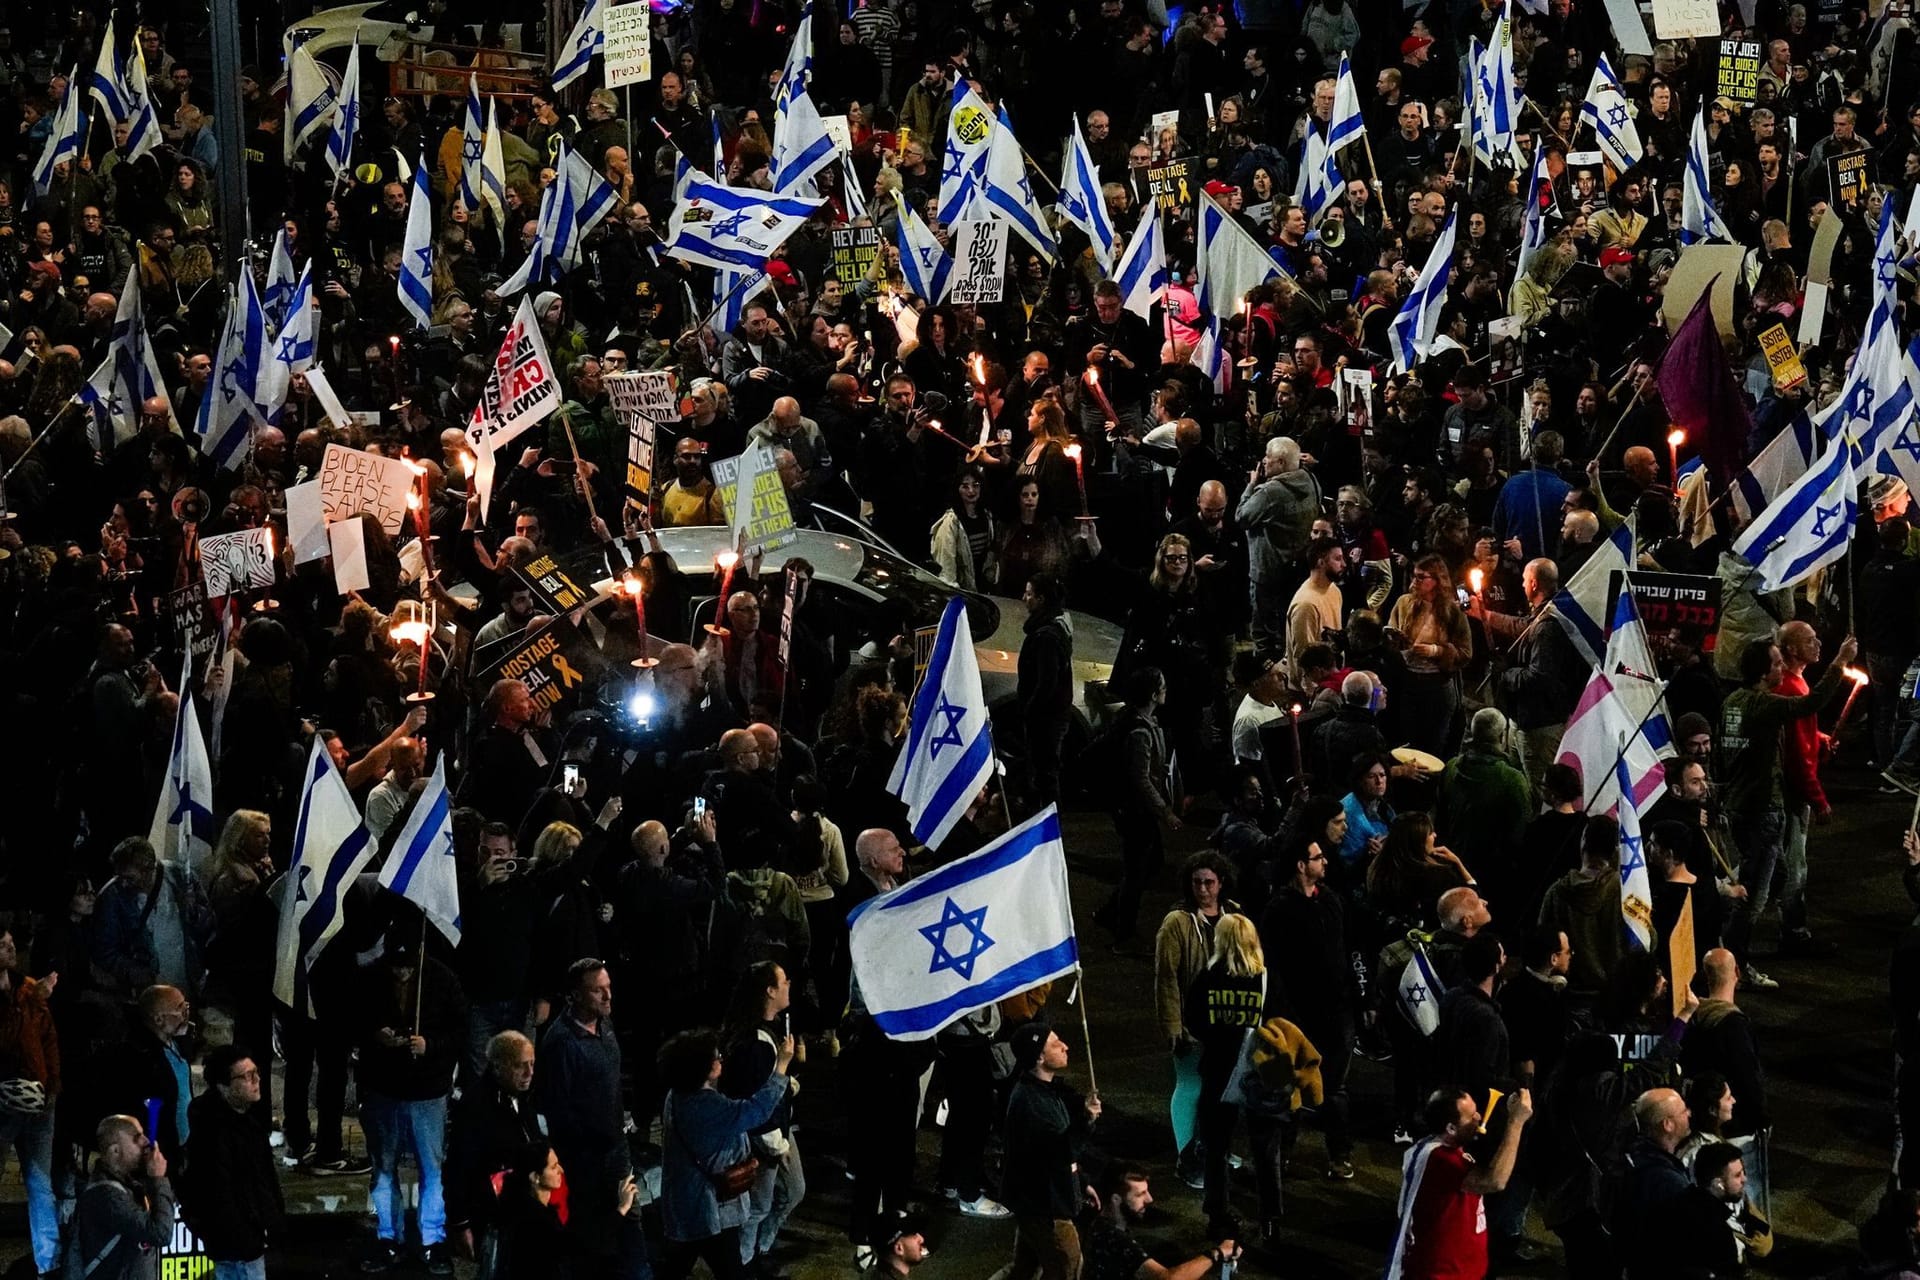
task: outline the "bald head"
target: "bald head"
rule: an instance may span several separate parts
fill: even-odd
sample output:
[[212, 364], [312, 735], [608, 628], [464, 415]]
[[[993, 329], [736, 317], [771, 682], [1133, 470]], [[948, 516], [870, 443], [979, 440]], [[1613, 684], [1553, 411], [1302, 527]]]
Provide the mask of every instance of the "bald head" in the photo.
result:
[[648, 867], [657, 869], [665, 865], [670, 849], [670, 837], [663, 823], [649, 819], [636, 826], [630, 836], [630, 847], [635, 855]]
[[781, 742], [779, 731], [775, 726], [762, 722], [756, 722], [748, 726], [748, 732], [752, 734], [758, 748], [761, 767], [770, 768], [776, 765], [779, 759]]
[[1490, 923], [1490, 912], [1485, 902], [1471, 886], [1461, 886], [1443, 893], [1437, 902], [1437, 913], [1443, 929], [1465, 937], [1471, 937]]
[[801, 411], [799, 403], [796, 398], [784, 396], [775, 399], [769, 416], [775, 428], [784, 434], [797, 429], [801, 420]]
[[1192, 418], [1180, 418], [1175, 425], [1175, 443], [1178, 450], [1183, 453], [1199, 446], [1203, 441], [1203, 433], [1200, 424]]
[[1656, 1088], [1641, 1094], [1634, 1104], [1635, 1123], [1641, 1135], [1670, 1154], [1677, 1150], [1691, 1134], [1689, 1112], [1679, 1092], [1669, 1088]]
[[751, 772], [759, 767], [759, 742], [750, 729], [729, 729], [720, 737], [719, 750], [724, 765], [730, 772]]
[[1731, 1000], [1738, 983], [1738, 962], [1732, 953], [1724, 948], [1712, 948], [1702, 958], [1701, 967], [1709, 993], [1709, 998]]

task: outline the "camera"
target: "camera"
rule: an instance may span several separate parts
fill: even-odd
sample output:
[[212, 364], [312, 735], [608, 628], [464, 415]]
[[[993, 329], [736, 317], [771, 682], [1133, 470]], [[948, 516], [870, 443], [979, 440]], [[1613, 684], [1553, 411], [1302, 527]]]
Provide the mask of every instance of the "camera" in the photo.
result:
[[939, 414], [947, 410], [949, 406], [949, 399], [943, 392], [936, 390], [928, 390], [920, 397], [920, 407], [932, 414]]

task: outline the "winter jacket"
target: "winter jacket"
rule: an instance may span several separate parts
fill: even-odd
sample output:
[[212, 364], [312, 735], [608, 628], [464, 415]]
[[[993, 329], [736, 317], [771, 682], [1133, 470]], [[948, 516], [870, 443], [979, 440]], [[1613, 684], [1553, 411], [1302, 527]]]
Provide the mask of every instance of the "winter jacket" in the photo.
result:
[[1434, 825], [1449, 846], [1461, 851], [1478, 877], [1491, 879], [1513, 868], [1519, 853], [1519, 841], [1535, 810], [1525, 775], [1502, 755], [1476, 747], [1471, 747], [1447, 764], [1442, 778]]
[[[1810, 805], [1816, 813], [1830, 812], [1830, 806], [1819, 778], [1819, 768], [1823, 735], [1816, 714], [1796, 718], [1787, 725], [1787, 748], [1783, 755], [1783, 796], [1792, 807]], [[1800, 697], [1810, 691], [1803, 674], [1788, 672], [1772, 692], [1784, 697]]]
[[50, 1102], [59, 1096], [62, 1084], [60, 1046], [50, 1008], [50, 991], [48, 982], [23, 976], [16, 971], [11, 974], [11, 985], [0, 997], [0, 1079], [31, 1079], [43, 1085]]
[[1258, 925], [1269, 967], [1287, 978], [1289, 995], [1287, 1016], [1298, 1025], [1330, 1042], [1330, 1034], [1351, 1022], [1359, 998], [1358, 981], [1348, 957], [1345, 908], [1340, 896], [1324, 886], [1309, 898], [1291, 883], [1281, 885]]
[[284, 1223], [285, 1205], [266, 1129], [250, 1112], [238, 1112], [212, 1087], [189, 1105], [190, 1137], [187, 1146], [188, 1163], [179, 1188], [182, 1216], [215, 1261], [249, 1261], [263, 1256], [271, 1236]]
[[1441, 1084], [1481, 1094], [1490, 1087], [1508, 1091], [1512, 1083], [1508, 1033], [1497, 1003], [1476, 985], [1463, 985], [1449, 990], [1442, 999], [1435, 1049], [1437, 1074]]
[[1036, 717], [1062, 717], [1072, 706], [1074, 691], [1072, 664], [1074, 641], [1071, 619], [1063, 610], [1044, 614], [1030, 614], [1024, 625], [1024, 637], [1018, 653], [1018, 701], [1024, 720], [1030, 722]]
[[1061, 1079], [1043, 1081], [1028, 1071], [1018, 1076], [1011, 1090], [1005, 1128], [1005, 1147], [1000, 1200], [1018, 1217], [1072, 1220], [1078, 1216], [1081, 1202], [1080, 1179], [1076, 1171], [1090, 1126], [1081, 1095]]
[[1321, 487], [1310, 473], [1297, 469], [1248, 487], [1242, 494], [1235, 512], [1234, 521], [1248, 536], [1251, 581], [1258, 582], [1285, 577], [1308, 542], [1313, 521], [1321, 512]]
[[997, 584], [997, 553], [1000, 540], [1000, 525], [990, 513], [981, 512], [986, 523], [989, 550], [984, 569], [985, 581], [976, 580], [974, 561], [965, 528], [957, 511], [949, 509], [934, 522], [930, 536], [932, 558], [935, 566], [942, 575], [965, 591], [982, 591]]
[[528, 1143], [541, 1139], [544, 1127], [531, 1093], [517, 1096], [498, 1082], [490, 1069], [479, 1082], [466, 1086], [451, 1116], [443, 1184], [448, 1224], [452, 1228], [484, 1226], [499, 1209], [492, 1183], [493, 1175], [511, 1169]]
[[1720, 1074], [1730, 1085], [1735, 1101], [1729, 1133], [1741, 1135], [1757, 1132], [1770, 1124], [1764, 1077], [1750, 1017], [1730, 1001], [1711, 998], [1702, 1002], [1690, 1021], [1682, 1039], [1681, 1065], [1689, 1077], [1710, 1071]]
[[1575, 870], [1549, 886], [1541, 907], [1539, 925], [1565, 931], [1574, 952], [1567, 976], [1570, 990], [1579, 995], [1596, 995], [1605, 988], [1607, 976], [1621, 957], [1623, 942], [1620, 881], [1618, 875], [1608, 872], [1595, 875]]
[[160, 1280], [163, 1248], [173, 1238], [176, 1208], [174, 1192], [167, 1178], [122, 1181], [100, 1167], [79, 1197], [74, 1216], [70, 1273], [91, 1280]]
[[[1155, 947], [1155, 1011], [1163, 1042], [1172, 1042], [1182, 1034], [1184, 1005], [1189, 989], [1211, 960], [1211, 931], [1202, 927], [1198, 913], [1183, 905], [1169, 911], [1157, 931]], [[1222, 915], [1239, 913], [1239, 906], [1229, 900], [1221, 903]]]
[[[390, 969], [378, 965], [363, 978], [354, 1005], [358, 1031], [357, 1081], [361, 1090], [397, 1100], [422, 1101], [449, 1096], [455, 1067], [466, 1047], [466, 1001], [454, 972], [436, 960], [422, 957], [415, 981], [424, 985], [417, 1002], [419, 1014], [416, 1022], [414, 983], [397, 992]], [[425, 1039], [425, 1052], [416, 1058], [407, 1046], [390, 1047], [380, 1041], [383, 1028], [401, 1034], [417, 1034]]]
[[1751, 817], [1770, 809], [1784, 809], [1782, 747], [1787, 727], [1797, 720], [1816, 715], [1838, 690], [1844, 678], [1842, 666], [1835, 662], [1809, 694], [1794, 699], [1750, 688], [1735, 689], [1723, 703], [1720, 748], [1727, 763], [1724, 778], [1724, 808], [1729, 817]]

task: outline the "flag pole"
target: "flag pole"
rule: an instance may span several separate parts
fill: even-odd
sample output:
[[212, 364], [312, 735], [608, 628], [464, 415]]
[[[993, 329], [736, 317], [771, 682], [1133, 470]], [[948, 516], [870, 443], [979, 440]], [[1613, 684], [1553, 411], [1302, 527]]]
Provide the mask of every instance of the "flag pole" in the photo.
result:
[[[1654, 701], [1646, 712], [1641, 716], [1632, 733], [1623, 736], [1621, 746], [1606, 776], [1614, 777], [1633, 741], [1639, 738], [1647, 723], [1666, 701], [1667, 693], [1667, 682], [1660, 681], [1658, 692]], [[1594, 799], [1589, 799], [1582, 810], [1583, 817], [1591, 813], [1593, 809]], [[1599, 794], [1597, 790], [1594, 794], [1595, 800]]]
[[598, 519], [590, 487], [580, 469], [581, 459], [569, 414], [563, 404], [558, 411], [575, 464], [575, 475], [589, 512], [590, 522]]
[[1075, 999], [1083, 1032], [1083, 1040], [1090, 1095], [1097, 1099], [1099, 1093], [1091, 1046], [1091, 1036], [1086, 1004], [1086, 986], [1084, 966], [1077, 966]]
[[420, 911], [421, 919], [418, 961], [416, 968], [416, 988], [412, 1027], [412, 1034], [419, 1035], [426, 966], [427, 918], [424, 909]]

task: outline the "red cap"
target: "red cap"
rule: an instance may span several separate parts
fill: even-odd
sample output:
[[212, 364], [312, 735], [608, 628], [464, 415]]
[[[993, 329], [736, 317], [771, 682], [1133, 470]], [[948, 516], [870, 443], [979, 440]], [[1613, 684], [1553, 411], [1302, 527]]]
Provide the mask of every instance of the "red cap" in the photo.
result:
[[782, 260], [772, 259], [766, 263], [766, 272], [768, 276], [781, 285], [792, 286], [797, 283], [797, 278], [789, 265]]
[[1414, 34], [1407, 37], [1401, 42], [1400, 51], [1403, 57], [1414, 53], [1433, 44], [1435, 40], [1430, 36]]
[[1217, 178], [1206, 183], [1203, 191], [1210, 196], [1219, 197], [1227, 195], [1236, 189], [1233, 185]]
[[1600, 257], [1600, 265], [1604, 267], [1613, 265], [1630, 264], [1635, 260], [1633, 251], [1617, 246], [1610, 246], [1602, 251]]

